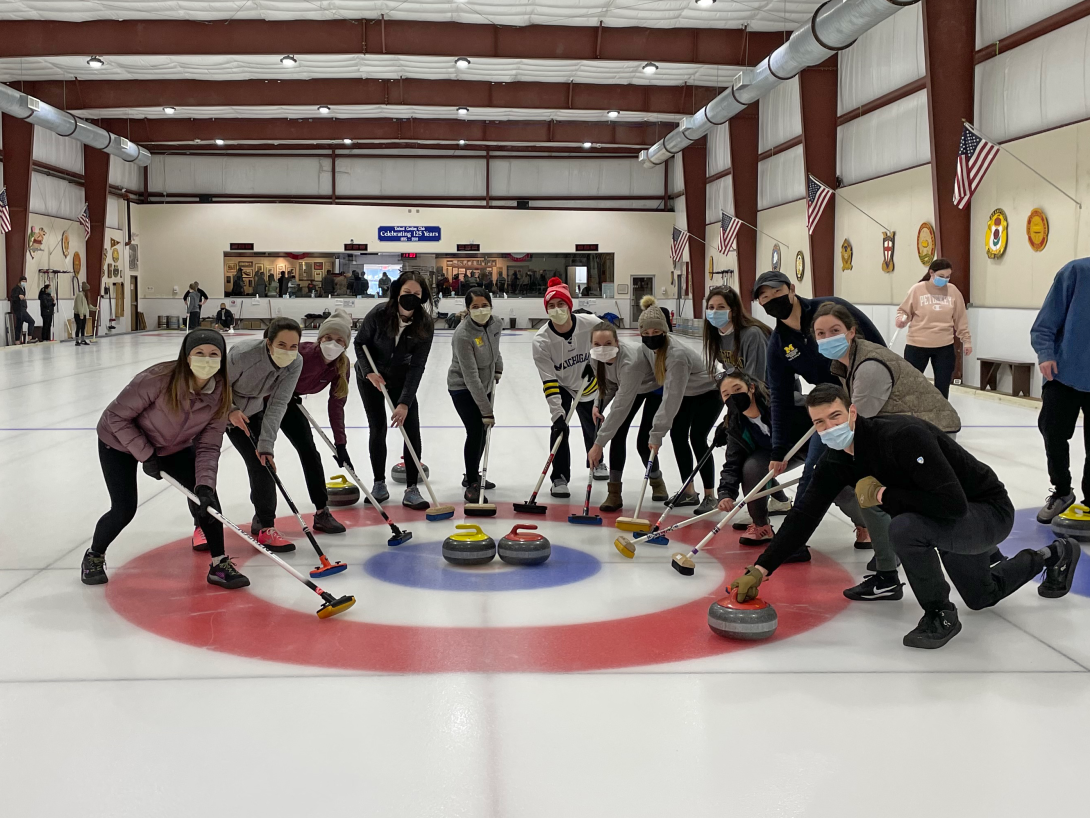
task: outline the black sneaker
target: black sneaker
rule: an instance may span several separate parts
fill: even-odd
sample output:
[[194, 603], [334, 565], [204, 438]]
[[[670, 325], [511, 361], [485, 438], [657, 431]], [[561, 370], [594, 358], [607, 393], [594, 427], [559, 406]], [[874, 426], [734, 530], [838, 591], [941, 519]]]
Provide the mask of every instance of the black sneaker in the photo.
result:
[[854, 601], [878, 601], [887, 600], [894, 601], [903, 599], [903, 586], [896, 572], [889, 573], [878, 573], [866, 576], [861, 583], [843, 591], [845, 597]]
[[[486, 490], [493, 490], [496, 486], [492, 481], [486, 481], [484, 486]], [[469, 487], [469, 482], [466, 474], [463, 474], [463, 479], [461, 484], [463, 488]]]
[[903, 637], [903, 644], [907, 647], [926, 649], [934, 649], [941, 648], [960, 632], [962, 628], [956, 609], [926, 612], [915, 629]]
[[1046, 499], [1046, 503], [1039, 511], [1036, 517], [1038, 523], [1047, 525], [1051, 523], [1054, 518], [1065, 511], [1075, 502], [1075, 497], [1074, 493], [1069, 493], [1065, 495], [1060, 495], [1057, 491], [1053, 490]]
[[328, 507], [315, 512], [313, 519], [313, 529], [319, 532], [329, 534], [337, 534], [346, 532], [346, 527], [334, 518]]
[[229, 556], [225, 555], [218, 561], [210, 565], [206, 579], [209, 584], [216, 585], [228, 589], [235, 589], [251, 585], [249, 579], [238, 571], [235, 567]]
[[1068, 537], [1058, 538], [1052, 545], [1059, 551], [1059, 559], [1054, 566], [1046, 568], [1044, 581], [1038, 588], [1039, 596], [1047, 598], [1059, 598], [1065, 596], [1071, 589], [1076, 567], [1082, 554], [1081, 547], [1077, 541]]
[[810, 562], [812, 559], [812, 555], [808, 546], [801, 546], [795, 553], [783, 561], [784, 564], [791, 563], [801, 563]]
[[85, 553], [81, 566], [81, 581], [87, 585], [98, 585], [108, 583], [108, 577], [105, 571], [105, 555], [100, 555], [89, 549]]
[[465, 492], [464, 493], [464, 499], [466, 503], [475, 504], [480, 503], [481, 485], [480, 480], [475, 480], [468, 484]]

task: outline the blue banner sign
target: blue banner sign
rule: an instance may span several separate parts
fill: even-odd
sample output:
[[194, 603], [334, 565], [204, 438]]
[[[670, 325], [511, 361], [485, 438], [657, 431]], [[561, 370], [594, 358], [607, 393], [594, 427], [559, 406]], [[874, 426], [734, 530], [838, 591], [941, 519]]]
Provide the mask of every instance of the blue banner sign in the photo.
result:
[[378, 231], [378, 240], [382, 242], [439, 242], [441, 238], [441, 228], [437, 226], [379, 226]]

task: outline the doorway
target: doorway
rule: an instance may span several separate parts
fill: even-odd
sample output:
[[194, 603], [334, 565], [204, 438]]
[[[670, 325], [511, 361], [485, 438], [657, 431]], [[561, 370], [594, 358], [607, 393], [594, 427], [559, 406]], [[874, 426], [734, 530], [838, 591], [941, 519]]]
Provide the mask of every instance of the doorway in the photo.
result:
[[136, 331], [143, 328], [139, 326], [138, 295], [138, 276], [134, 275], [130, 275], [130, 331]]
[[637, 326], [641, 312], [640, 303], [641, 299], [647, 295], [654, 295], [655, 285], [655, 276], [633, 276], [631, 279], [631, 326]]

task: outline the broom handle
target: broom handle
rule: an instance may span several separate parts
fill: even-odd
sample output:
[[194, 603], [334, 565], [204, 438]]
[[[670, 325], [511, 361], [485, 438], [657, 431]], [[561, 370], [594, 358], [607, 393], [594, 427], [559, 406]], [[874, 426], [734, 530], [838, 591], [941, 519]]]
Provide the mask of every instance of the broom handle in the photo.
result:
[[714, 451], [714, 447], [709, 446], [707, 451], [676, 495], [668, 501], [661, 515], [653, 527], [653, 530], [657, 530], [674, 506], [673, 503], [677, 501], [693, 481], [709, 457], [711, 457]]
[[[433, 507], [438, 507], [439, 503], [422, 464], [402, 424], [398, 424], [398, 428], [401, 432], [405, 445], [417, 466], [420, 478], [422, 478], [431, 498]], [[383, 382], [380, 387], [389, 408], [392, 414], [396, 409]], [[374, 374], [379, 374], [368, 347], [363, 344], [363, 349]]]
[[[729, 512], [723, 518], [690, 552], [690, 556], [694, 556], [717, 535], [722, 528], [740, 511], [742, 507], [755, 497], [764, 486], [776, 476], [775, 470], [771, 468], [764, 478]], [[810, 438], [816, 429], [812, 426], [807, 432], [789, 451], [785, 456], [783, 462], [789, 462], [797, 452]]]
[[646, 464], [645, 473], [638, 502], [632, 518], [638, 519], [641, 511], [654, 462], [658, 452], [652, 452], [651, 456]]
[[[543, 483], [549, 467], [554, 459], [564, 438], [561, 434], [554, 443], [549, 456], [535, 486], [531, 499], [536, 497]], [[578, 399], [588, 384], [586, 380], [584, 380], [577, 395], [574, 396], [572, 405], [566, 418], [566, 422], [569, 427], [577, 409], [579, 401]]]
[[490, 445], [491, 432], [494, 427], [494, 415], [495, 393], [499, 383], [494, 383], [492, 394], [490, 398], [490, 407], [493, 411], [493, 425], [488, 427], [486, 431], [486, 439], [483, 456], [483, 465], [481, 471], [481, 497], [484, 497], [485, 488], [487, 484], [487, 475]]

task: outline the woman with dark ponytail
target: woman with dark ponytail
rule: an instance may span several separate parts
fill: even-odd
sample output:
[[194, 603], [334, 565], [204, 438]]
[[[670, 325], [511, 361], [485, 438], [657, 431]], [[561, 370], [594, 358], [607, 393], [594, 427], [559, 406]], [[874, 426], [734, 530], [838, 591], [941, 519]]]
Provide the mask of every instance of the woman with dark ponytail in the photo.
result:
[[744, 370], [749, 375], [763, 382], [766, 378], [767, 342], [772, 330], [761, 322], [744, 313], [740, 296], [731, 287], [714, 287], [708, 292], [705, 302], [705, 318], [703, 332], [704, 360], [710, 373], [714, 372], [717, 364]]

